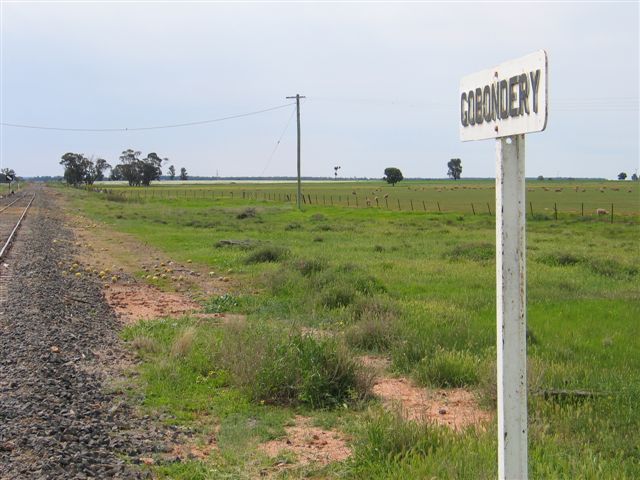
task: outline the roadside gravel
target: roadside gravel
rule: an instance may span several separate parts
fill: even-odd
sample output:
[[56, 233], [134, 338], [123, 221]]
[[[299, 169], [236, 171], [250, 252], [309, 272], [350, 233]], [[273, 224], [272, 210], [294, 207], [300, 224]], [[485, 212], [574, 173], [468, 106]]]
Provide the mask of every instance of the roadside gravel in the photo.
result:
[[128, 360], [117, 334], [119, 326], [114, 314], [106, 304], [97, 281], [87, 277], [63, 276], [57, 263], [71, 261], [73, 235], [65, 226], [53, 195], [42, 189], [38, 196], [14, 247], [0, 269], [4, 288], [0, 300], [0, 479], [146, 478], [147, 474], [134, 464], [156, 452], [169, 451], [168, 445], [163, 442], [179, 435], [177, 431], [161, 431], [154, 422], [134, 414], [121, 393], [107, 393], [108, 380], [117, 372], [117, 366]]

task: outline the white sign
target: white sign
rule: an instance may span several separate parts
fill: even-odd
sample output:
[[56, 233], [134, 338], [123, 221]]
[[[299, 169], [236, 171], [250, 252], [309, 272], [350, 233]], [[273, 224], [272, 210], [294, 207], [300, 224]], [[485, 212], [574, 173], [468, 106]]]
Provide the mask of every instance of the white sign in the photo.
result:
[[547, 91], [548, 87], [547, 64], [547, 55], [544, 49], [515, 60], [503, 63], [493, 68], [466, 76], [460, 81], [460, 115], [459, 122], [460, 140], [465, 141], [487, 139], [543, 131], [547, 122]]

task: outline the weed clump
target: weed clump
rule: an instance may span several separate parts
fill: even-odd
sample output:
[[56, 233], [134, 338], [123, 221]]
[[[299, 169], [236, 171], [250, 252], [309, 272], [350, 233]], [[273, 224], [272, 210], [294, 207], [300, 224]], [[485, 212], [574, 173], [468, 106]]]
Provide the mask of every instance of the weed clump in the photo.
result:
[[323, 271], [327, 266], [327, 261], [323, 259], [314, 258], [316, 259], [299, 260], [294, 263], [295, 268], [304, 276], [307, 277], [315, 273]]
[[289, 253], [288, 249], [282, 247], [272, 246], [267, 246], [257, 250], [246, 258], [245, 261], [246, 264], [251, 264], [273, 262], [278, 262], [282, 260], [287, 257]]
[[356, 297], [356, 290], [352, 287], [348, 285], [338, 285], [334, 286], [331, 286], [323, 290], [320, 299], [321, 305], [330, 309], [334, 309], [342, 307], [346, 307], [353, 303]]
[[384, 352], [388, 351], [394, 342], [396, 337], [395, 327], [392, 317], [376, 315], [367, 318], [349, 327], [345, 333], [345, 340], [349, 346], [359, 349], [372, 352]]
[[175, 358], [183, 358], [187, 356], [192, 347], [194, 340], [196, 332], [195, 328], [191, 327], [188, 327], [175, 339], [171, 347], [171, 356]]
[[140, 354], [145, 354], [156, 353], [160, 350], [160, 346], [158, 342], [154, 339], [147, 336], [141, 336], [136, 336], [131, 342], [131, 347], [135, 350]]
[[248, 207], [237, 215], [236, 218], [239, 219], [255, 218], [257, 215], [256, 209], [252, 207]]
[[479, 380], [479, 360], [473, 355], [467, 352], [461, 351], [449, 351], [439, 348], [430, 356], [424, 357], [417, 366], [414, 374], [418, 382], [422, 384], [438, 387], [447, 387], [452, 388], [476, 385]]
[[481, 262], [490, 260], [495, 258], [495, 246], [489, 243], [470, 243], [466, 244], [462, 244], [455, 247], [444, 256], [452, 260], [469, 260]]
[[284, 227], [285, 231], [299, 230], [303, 228], [301, 224], [297, 222], [293, 222], [288, 224]]
[[218, 359], [221, 365], [230, 372], [232, 381], [245, 388], [254, 400], [276, 405], [306, 405], [312, 408], [331, 408], [346, 404], [352, 404], [370, 395], [371, 379], [345, 349], [333, 339], [318, 339], [298, 333], [288, 334], [281, 329], [258, 327], [237, 326], [229, 329], [219, 347]]
[[582, 262], [584, 260], [580, 256], [567, 252], [552, 252], [538, 257], [538, 261], [544, 264], [551, 266], [572, 266]]
[[326, 221], [327, 219], [328, 218], [324, 215], [319, 213], [316, 213], [310, 217], [310, 220], [314, 222]]
[[412, 455], [424, 456], [431, 455], [446, 444], [446, 431], [428, 423], [406, 421], [403, 417], [401, 411], [388, 412], [384, 411], [378, 411], [369, 415], [360, 440], [356, 446], [356, 457], [361, 464], [388, 462], [392, 459], [398, 461]]

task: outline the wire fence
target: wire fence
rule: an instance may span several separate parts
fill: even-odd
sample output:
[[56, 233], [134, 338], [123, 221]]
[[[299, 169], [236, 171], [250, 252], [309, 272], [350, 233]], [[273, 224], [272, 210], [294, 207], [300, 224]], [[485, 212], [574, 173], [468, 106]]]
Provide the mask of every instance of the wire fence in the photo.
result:
[[[328, 194], [310, 193], [301, 195], [301, 203], [306, 206], [362, 208], [402, 212], [447, 213], [469, 214], [475, 216], [495, 216], [495, 205], [491, 202], [446, 202], [430, 199], [402, 198], [385, 195], [381, 197], [363, 197], [356, 194]], [[274, 192], [262, 190], [237, 189], [233, 190], [215, 189], [146, 189], [142, 188], [122, 189], [110, 189], [89, 187], [85, 190], [104, 195], [108, 199], [116, 201], [181, 200], [187, 199], [198, 200], [210, 200], [223, 199], [259, 203], [272, 202], [276, 203], [297, 204], [297, 196], [295, 192]], [[614, 216], [625, 217], [636, 215], [617, 211], [614, 203], [607, 204], [604, 209], [602, 203], [586, 202], [561, 204], [557, 202], [549, 203], [534, 203], [530, 201], [527, 204], [527, 217], [534, 220], [556, 220], [566, 217], [598, 217], [614, 222]]]

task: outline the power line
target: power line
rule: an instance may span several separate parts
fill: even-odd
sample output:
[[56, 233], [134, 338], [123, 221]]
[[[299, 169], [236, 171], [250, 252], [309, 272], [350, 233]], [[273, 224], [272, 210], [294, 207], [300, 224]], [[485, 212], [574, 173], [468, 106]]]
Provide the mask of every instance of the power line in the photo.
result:
[[259, 114], [284, 108], [295, 104], [295, 102], [289, 103], [265, 109], [208, 120], [190, 122], [146, 127], [120, 128], [69, 128], [29, 125], [8, 123], [2, 122], [0, 125], [10, 127], [31, 129], [61, 131], [86, 132], [117, 132], [140, 131], [154, 130], [194, 126], [209, 124], [218, 122], [250, 116]]
[[282, 139], [287, 131], [293, 117], [296, 112], [296, 109], [292, 109], [291, 115], [290, 115], [286, 124], [273, 149], [264, 168], [261, 173], [262, 177], [270, 165], [273, 158], [277, 150], [280, 145]]

